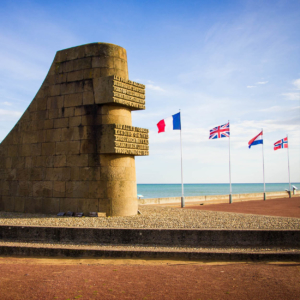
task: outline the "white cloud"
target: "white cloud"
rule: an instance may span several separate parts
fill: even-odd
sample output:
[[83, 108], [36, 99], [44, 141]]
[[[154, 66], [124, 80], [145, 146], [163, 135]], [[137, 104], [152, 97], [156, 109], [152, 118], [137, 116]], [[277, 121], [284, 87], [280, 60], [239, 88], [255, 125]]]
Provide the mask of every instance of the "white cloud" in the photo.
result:
[[247, 86], [247, 88], [254, 88], [256, 86], [249, 86], [251, 85]]
[[159, 86], [158, 86], [151, 84], [146, 84], [146, 88], [150, 89], [151, 90], [160, 91], [164, 91], [164, 89], [163, 89]]
[[265, 112], [277, 112], [282, 110], [282, 107], [278, 106], [271, 106], [273, 107], [263, 108], [265, 109], [261, 109], [258, 111]]
[[268, 83], [268, 81], [260, 81], [262, 82], [258, 82], [255, 84], [263, 85]]
[[290, 92], [292, 93], [282, 93], [283, 96], [286, 97], [287, 100], [300, 100], [300, 93], [294, 92]]
[[12, 111], [8, 110], [0, 109], [0, 116], [3, 117], [3, 116], [6, 117], [4, 116], [11, 117], [20, 117], [22, 114], [22, 112], [16, 111]]
[[293, 85], [295, 86], [297, 90], [300, 90], [300, 78], [298, 79], [297, 79], [293, 81]]
[[1, 103], [4, 105], [9, 106], [13, 105], [9, 102], [5, 102], [7, 101]]

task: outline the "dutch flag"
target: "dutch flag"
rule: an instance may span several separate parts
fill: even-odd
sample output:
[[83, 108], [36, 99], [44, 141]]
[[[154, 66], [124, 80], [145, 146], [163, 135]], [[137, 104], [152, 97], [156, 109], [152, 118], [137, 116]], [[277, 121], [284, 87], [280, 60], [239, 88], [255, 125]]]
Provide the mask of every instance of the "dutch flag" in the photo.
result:
[[258, 135], [251, 139], [248, 143], [249, 148], [251, 148], [251, 146], [261, 144], [263, 144], [263, 131], [261, 131]]
[[181, 124], [180, 115], [180, 111], [179, 113], [172, 115], [172, 116], [162, 120], [157, 123], [158, 131], [158, 133], [174, 130], [181, 130]]

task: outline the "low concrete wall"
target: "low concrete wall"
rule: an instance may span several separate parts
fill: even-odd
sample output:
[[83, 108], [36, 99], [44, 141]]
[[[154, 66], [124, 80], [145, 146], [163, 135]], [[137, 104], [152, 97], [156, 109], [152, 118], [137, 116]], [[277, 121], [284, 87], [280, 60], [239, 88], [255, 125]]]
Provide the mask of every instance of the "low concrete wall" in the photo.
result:
[[120, 250], [122, 251], [112, 250], [101, 250], [57, 248], [45, 248], [4, 246], [0, 246], [0, 256], [14, 256], [48, 257], [62, 257], [81, 258], [96, 257], [105, 258], [150, 259], [196, 260], [209, 261], [272, 261], [300, 261], [300, 254], [290, 252], [284, 253], [280, 252], [266, 253], [252, 253], [244, 252], [240, 253], [216, 252], [194, 252], [148, 251], [140, 251], [136, 250], [130, 251]]
[[252, 247], [258, 246], [269, 247], [300, 247], [300, 230], [197, 230], [175, 229], [115, 229], [93, 228], [72, 228], [62, 227], [0, 226], [0, 240], [24, 242], [71, 242], [78, 243], [117, 244], [130, 245], [128, 244], [171, 246], [193, 246], [197, 247], [201, 246], [210, 247], [208, 246], [219, 247], [247, 246]]
[[[220, 203], [229, 203], [229, 195], [208, 195], [204, 196], [185, 196], [185, 202], [198, 202], [207, 204]], [[164, 198], [157, 198], [139, 199], [138, 201], [140, 205], [156, 204], [181, 203], [181, 197], [166, 197]], [[236, 194], [232, 194], [232, 201], [237, 202], [255, 200], [263, 200], [263, 192], [259, 193], [254, 193]], [[289, 198], [289, 193], [285, 191], [280, 191], [278, 192], [266, 192], [266, 199], [283, 198]], [[295, 195], [300, 195], [300, 191], [295, 191]]]

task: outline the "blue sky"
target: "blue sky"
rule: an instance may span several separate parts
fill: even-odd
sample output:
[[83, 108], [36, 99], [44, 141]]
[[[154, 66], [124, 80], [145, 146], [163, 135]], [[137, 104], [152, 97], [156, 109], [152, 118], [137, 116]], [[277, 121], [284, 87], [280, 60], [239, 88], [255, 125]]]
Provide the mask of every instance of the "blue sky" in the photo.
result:
[[209, 129], [231, 120], [231, 144], [232, 182], [262, 182], [262, 154], [260, 145], [249, 150], [246, 143], [264, 128], [265, 170], [266, 182], [288, 182], [287, 150], [273, 151], [273, 143], [289, 134], [291, 180], [300, 183], [300, 2], [291, 0], [285, 1], [220, 1], [47, 1], [9, 1], [1, 0], [0, 17], [0, 141], [6, 136], [30, 103], [41, 85], [58, 50], [91, 42], [107, 42], [122, 46], [127, 50], [130, 79], [146, 85], [146, 110], [132, 113], [133, 125], [150, 129], [150, 157], [136, 157], [137, 183], [180, 183], [180, 143], [178, 131], [157, 134], [156, 122], [182, 110], [182, 126], [184, 183], [228, 183], [228, 139], [208, 140]]

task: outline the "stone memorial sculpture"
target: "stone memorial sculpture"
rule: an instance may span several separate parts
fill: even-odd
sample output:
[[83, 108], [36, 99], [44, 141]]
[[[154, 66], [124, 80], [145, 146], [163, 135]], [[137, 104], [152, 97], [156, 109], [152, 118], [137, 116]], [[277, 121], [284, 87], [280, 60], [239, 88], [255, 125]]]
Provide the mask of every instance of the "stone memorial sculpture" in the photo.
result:
[[49, 71], [41, 87], [33, 100], [18, 122], [0, 145], [0, 211], [35, 213], [54, 213], [70, 211], [83, 212], [86, 216], [90, 212], [106, 213], [107, 216], [127, 216], [136, 214], [138, 209], [135, 164], [135, 155], [149, 155], [148, 129], [132, 127], [131, 110], [145, 110], [145, 85], [128, 80], [128, 74], [126, 50], [116, 45], [103, 43], [93, 43], [63, 50], [57, 52]]

